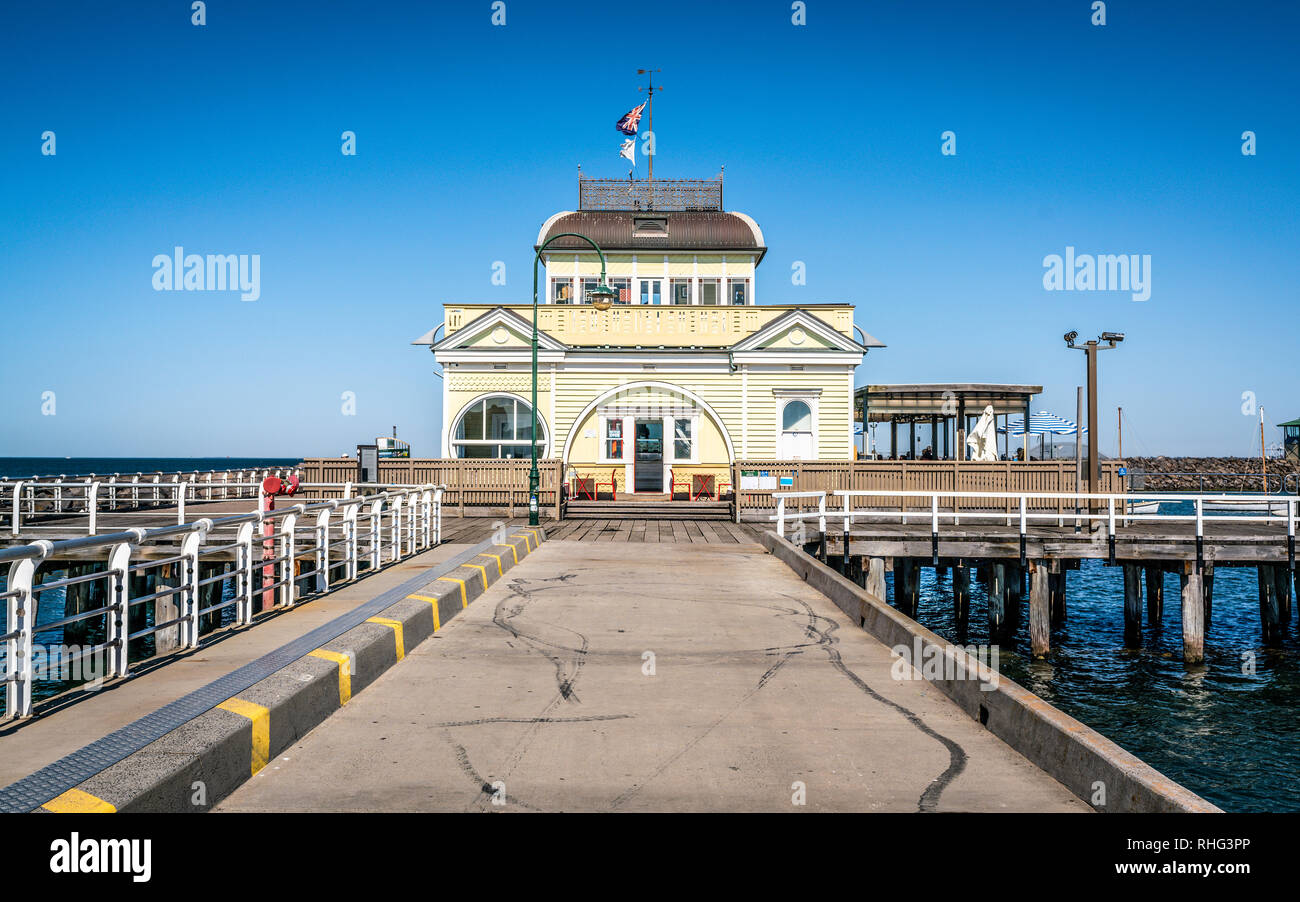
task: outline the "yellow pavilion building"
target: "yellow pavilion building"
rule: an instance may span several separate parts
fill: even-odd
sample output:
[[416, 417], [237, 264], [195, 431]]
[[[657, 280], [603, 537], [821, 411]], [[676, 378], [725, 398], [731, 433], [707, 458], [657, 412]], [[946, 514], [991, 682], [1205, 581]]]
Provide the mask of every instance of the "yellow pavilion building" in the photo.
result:
[[[539, 284], [538, 457], [561, 460], [568, 479], [596, 477], [602, 492], [664, 494], [702, 474], [730, 484], [733, 462], [787, 460], [848, 460], [854, 457], [854, 374], [869, 349], [884, 346], [855, 326], [852, 304], [759, 305], [755, 275], [768, 249], [758, 223], [744, 213], [722, 210], [721, 179], [629, 181], [580, 178], [578, 211], [557, 212], [543, 223], [535, 240], [546, 275]], [[445, 303], [445, 321], [414, 343], [429, 346], [443, 371], [441, 447], [443, 456], [465, 458], [528, 458], [530, 434], [532, 304]], [[563, 234], [586, 235], [605, 252], [608, 283], [619, 293], [610, 310], [598, 310], [587, 300], [600, 279], [601, 259], [586, 241]]]

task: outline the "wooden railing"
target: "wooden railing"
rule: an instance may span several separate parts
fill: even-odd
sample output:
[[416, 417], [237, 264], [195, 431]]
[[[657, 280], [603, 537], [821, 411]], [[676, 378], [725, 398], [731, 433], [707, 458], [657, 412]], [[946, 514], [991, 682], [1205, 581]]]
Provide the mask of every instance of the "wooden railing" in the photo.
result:
[[[1017, 461], [978, 462], [966, 461], [862, 461], [738, 461], [732, 466], [738, 485], [742, 471], [767, 472], [769, 486], [762, 489], [740, 488], [737, 497], [741, 511], [775, 508], [772, 492], [806, 492], [843, 490], [981, 492], [1047, 492], [1064, 493], [1076, 491], [1074, 460], [1021, 462]], [[1123, 461], [1104, 461], [1101, 468], [1100, 493], [1124, 492], [1124, 479], [1118, 473]], [[918, 509], [924, 506], [922, 499], [895, 497], [887, 500], [891, 506], [916, 505]], [[792, 477], [792, 485], [780, 486], [780, 477]], [[1056, 503], [1044, 501], [1045, 508], [1056, 509]]]
[[[527, 511], [530, 461], [526, 459], [496, 460], [443, 458], [429, 459], [412, 458], [408, 459], [380, 459], [379, 464], [379, 482], [390, 484], [430, 484], [447, 486], [442, 500], [445, 509], [454, 508], [463, 515], [467, 507], [502, 509], [509, 516]], [[356, 458], [306, 458], [299, 466], [303, 482], [341, 484], [357, 481], [358, 465]], [[559, 460], [539, 460], [539, 504], [543, 514], [549, 512], [558, 517], [556, 489]]]

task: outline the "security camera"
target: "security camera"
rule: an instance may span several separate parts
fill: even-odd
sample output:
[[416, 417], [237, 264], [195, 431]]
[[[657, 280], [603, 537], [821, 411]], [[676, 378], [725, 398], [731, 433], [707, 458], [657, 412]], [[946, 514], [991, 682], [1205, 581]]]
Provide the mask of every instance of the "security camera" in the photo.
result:
[[1063, 336], [1065, 342], [1069, 345], [1073, 345], [1075, 340], [1078, 336], [1078, 331], [1070, 331]]
[[1124, 339], [1124, 333], [1108, 332], [1103, 332], [1101, 336], [1101, 340], [1116, 343], [1122, 342]]

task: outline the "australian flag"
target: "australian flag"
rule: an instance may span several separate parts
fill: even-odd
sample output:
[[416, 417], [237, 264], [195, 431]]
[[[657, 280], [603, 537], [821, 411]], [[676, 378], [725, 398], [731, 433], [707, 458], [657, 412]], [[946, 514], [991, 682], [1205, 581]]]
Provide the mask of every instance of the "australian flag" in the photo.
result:
[[640, 118], [647, 103], [643, 103], [625, 114], [616, 124], [616, 129], [625, 134], [630, 135], [636, 135], [638, 131]]

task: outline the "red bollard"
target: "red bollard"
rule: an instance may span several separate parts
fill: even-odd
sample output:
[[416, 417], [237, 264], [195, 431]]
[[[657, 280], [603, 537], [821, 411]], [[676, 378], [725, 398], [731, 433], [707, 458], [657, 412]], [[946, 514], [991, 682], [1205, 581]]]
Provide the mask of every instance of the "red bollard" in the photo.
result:
[[[295, 474], [286, 481], [276, 477], [268, 477], [262, 482], [260, 510], [265, 514], [274, 510], [275, 495], [292, 495], [299, 487], [299, 479]], [[268, 560], [275, 557], [274, 522], [273, 518], [264, 518], [262, 523], [263, 545], [263, 560]], [[275, 582], [275, 565], [272, 563], [263, 565], [262, 576], [262, 583], [265, 587]], [[274, 589], [264, 589], [262, 595], [261, 611], [267, 611], [274, 608]], [[292, 556], [287, 564], [293, 566]]]

